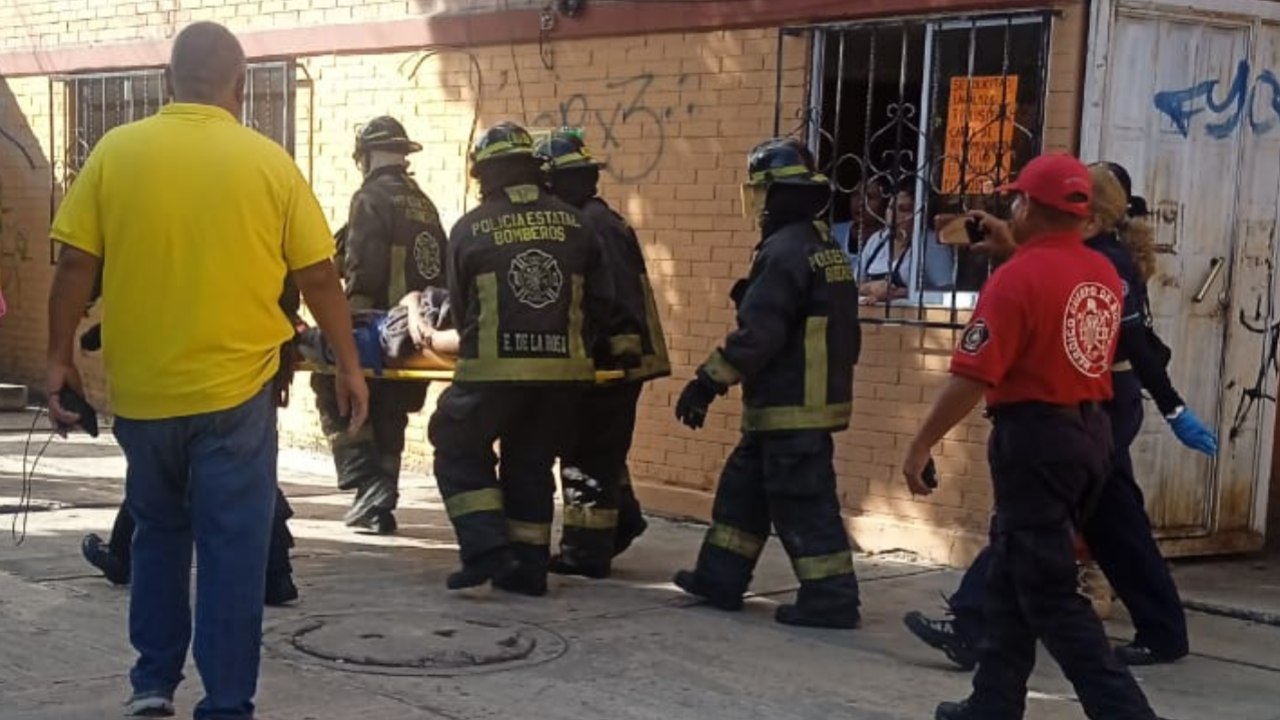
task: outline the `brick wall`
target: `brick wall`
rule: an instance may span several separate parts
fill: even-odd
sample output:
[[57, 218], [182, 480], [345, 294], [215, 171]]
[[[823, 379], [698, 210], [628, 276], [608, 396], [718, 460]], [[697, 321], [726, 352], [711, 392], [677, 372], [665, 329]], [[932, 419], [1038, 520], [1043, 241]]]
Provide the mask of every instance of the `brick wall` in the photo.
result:
[[[716, 403], [703, 431], [687, 431], [672, 419], [673, 400], [694, 369], [733, 324], [728, 289], [747, 270], [756, 235], [740, 216], [738, 191], [745, 151], [773, 131], [776, 31], [772, 29], [558, 42], [554, 70], [545, 69], [535, 46], [491, 47], [426, 57], [407, 53], [302, 58], [309, 81], [299, 86], [297, 156], [336, 228], [360, 179], [350, 159], [352, 131], [358, 123], [383, 112], [397, 114], [426, 149], [413, 158], [415, 173], [450, 224], [473, 204], [463, 163], [474, 120], [482, 127], [503, 118], [522, 119], [533, 127], [584, 124], [588, 140], [611, 164], [602, 193], [634, 223], [644, 246], [675, 365], [673, 378], [649, 384], [644, 394], [631, 465], [643, 498], [653, 510], [705, 518], [719, 469], [738, 437], [737, 391]], [[839, 489], [853, 537], [865, 549], [911, 548], [941, 560], [962, 563], [979, 547], [991, 499], [985, 464], [985, 424], [975, 415], [950, 434], [936, 453], [944, 487], [927, 501], [910, 499], [896, 469], [907, 442], [944, 375], [954, 331], [867, 327], [857, 378], [854, 427], [836, 440]], [[48, 287], [48, 83], [42, 77], [0, 83], [0, 118], [38, 152], [37, 169], [28, 170], [13, 149], [0, 141], [0, 173], [9, 214], [0, 241], [0, 277], [14, 313], [0, 323], [0, 376], [34, 382], [40, 378], [44, 343], [44, 302]], [[1084, 12], [1075, 6], [1056, 22], [1051, 59], [1046, 145], [1070, 149], [1075, 145]], [[290, 445], [321, 446], [305, 377], [299, 378], [293, 406], [282, 417], [283, 436]], [[785, 117], [793, 118], [804, 100], [808, 47], [799, 39], [788, 41], [783, 56]], [[410, 427], [408, 464], [421, 467], [430, 461], [424, 430], [430, 407]]]
[[45, 2], [13, 2], [0, 16], [0, 51], [33, 48], [48, 49], [171, 37], [185, 25], [197, 20], [209, 20], [223, 23], [236, 31], [260, 30], [357, 22], [397, 20], [438, 15], [481, 14], [498, 10], [543, 8], [544, 0], [199, 0], [49, 0]]

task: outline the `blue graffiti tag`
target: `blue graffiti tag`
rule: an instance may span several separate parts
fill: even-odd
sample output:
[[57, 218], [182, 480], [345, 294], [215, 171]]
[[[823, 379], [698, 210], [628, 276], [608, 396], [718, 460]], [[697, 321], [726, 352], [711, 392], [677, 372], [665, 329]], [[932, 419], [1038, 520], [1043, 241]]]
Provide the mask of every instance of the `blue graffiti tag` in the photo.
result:
[[[1247, 60], [1240, 60], [1235, 75], [1222, 99], [1217, 100], [1220, 80], [1206, 80], [1185, 89], [1157, 92], [1153, 99], [1155, 107], [1169, 119], [1183, 138], [1190, 136], [1192, 118], [1207, 111], [1214, 116], [1226, 115], [1219, 120], [1205, 125], [1206, 134], [1215, 139], [1226, 139], [1237, 131], [1246, 115], [1250, 130], [1260, 135], [1270, 132], [1277, 127], [1280, 116], [1280, 80], [1270, 69], [1262, 70], [1254, 82], [1250, 85], [1251, 67]], [[1261, 88], [1269, 89], [1271, 96], [1267, 105], [1270, 112], [1260, 119], [1257, 107]]]

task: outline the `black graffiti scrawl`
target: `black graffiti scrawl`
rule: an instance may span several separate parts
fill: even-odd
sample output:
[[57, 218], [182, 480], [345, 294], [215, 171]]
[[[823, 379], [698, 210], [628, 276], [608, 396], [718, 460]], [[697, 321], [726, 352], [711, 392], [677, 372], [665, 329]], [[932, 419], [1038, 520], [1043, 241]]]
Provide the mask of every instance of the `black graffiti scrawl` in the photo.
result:
[[[642, 73], [633, 77], [606, 83], [604, 87], [610, 99], [594, 98], [588, 93], [576, 93], [561, 101], [555, 109], [542, 112], [530, 123], [535, 127], [559, 126], [580, 127], [593, 130], [591, 141], [595, 154], [608, 164], [605, 172], [617, 182], [635, 182], [645, 179], [655, 171], [664, 156], [667, 136], [667, 123], [677, 119], [691, 117], [697, 108], [692, 104], [655, 108], [648, 104], [646, 95], [657, 80], [652, 73]], [[640, 127], [646, 150], [643, 154], [622, 157], [624, 139], [618, 136], [619, 129]], [[689, 76], [682, 75], [674, 79], [677, 89], [682, 88]], [[622, 100], [615, 99], [620, 92], [624, 93]]]

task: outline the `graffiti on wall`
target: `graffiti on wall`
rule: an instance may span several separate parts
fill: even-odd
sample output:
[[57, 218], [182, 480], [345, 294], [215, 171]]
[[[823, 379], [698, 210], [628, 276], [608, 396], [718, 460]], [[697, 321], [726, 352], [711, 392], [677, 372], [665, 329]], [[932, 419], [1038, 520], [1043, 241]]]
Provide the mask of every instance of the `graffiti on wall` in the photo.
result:
[[11, 308], [17, 307], [20, 302], [23, 279], [21, 268], [24, 263], [31, 260], [29, 240], [25, 234], [11, 224], [0, 232], [0, 285]]
[[[581, 127], [592, 131], [591, 142], [596, 155], [609, 164], [604, 171], [617, 182], [637, 182], [650, 176], [658, 167], [666, 150], [669, 122], [694, 116], [697, 106], [690, 104], [653, 107], [647, 98], [647, 94], [657, 81], [654, 75], [646, 72], [635, 76], [606, 83], [604, 97], [596, 97], [589, 93], [576, 93], [558, 103], [557, 108], [539, 113], [530, 123], [535, 127], [562, 126]], [[643, 152], [624, 154], [623, 128], [632, 136], [637, 128], [643, 140]], [[688, 76], [680, 75], [675, 81], [677, 92], [686, 83]]]
[[[1258, 368], [1253, 386], [1241, 389], [1237, 407], [1227, 436], [1232, 443], [1240, 436], [1251, 417], [1258, 414], [1262, 405], [1267, 402], [1276, 402], [1275, 395], [1268, 393], [1267, 388], [1273, 371], [1280, 371], [1280, 322], [1267, 323], [1267, 319], [1275, 317], [1276, 310], [1275, 285], [1275, 268], [1270, 258], [1265, 258], [1260, 264], [1266, 266], [1266, 291], [1256, 296], [1252, 318], [1248, 317], [1243, 306], [1238, 313], [1238, 323], [1249, 333], [1260, 337], [1262, 341]], [[1233, 381], [1225, 388], [1229, 392], [1236, 391], [1237, 382]]]
[[1157, 92], [1153, 99], [1155, 108], [1172, 122], [1176, 130], [1185, 138], [1190, 136], [1192, 119], [1207, 112], [1212, 120], [1204, 125], [1204, 132], [1213, 139], [1226, 139], [1244, 127], [1258, 135], [1267, 134], [1280, 125], [1280, 80], [1271, 69], [1263, 69], [1254, 78], [1249, 61], [1241, 60], [1237, 65], [1235, 74], [1223, 95], [1220, 80], [1205, 80], [1187, 88]]

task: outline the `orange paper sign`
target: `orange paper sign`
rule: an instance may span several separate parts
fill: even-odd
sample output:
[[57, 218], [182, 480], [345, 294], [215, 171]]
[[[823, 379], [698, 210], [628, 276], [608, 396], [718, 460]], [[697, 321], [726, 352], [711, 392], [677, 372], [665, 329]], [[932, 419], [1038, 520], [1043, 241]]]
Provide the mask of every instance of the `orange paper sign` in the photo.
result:
[[1007, 181], [1012, 169], [1014, 127], [1018, 76], [994, 76], [957, 77], [951, 78], [942, 187], [942, 194], [984, 194], [992, 192], [997, 184]]

